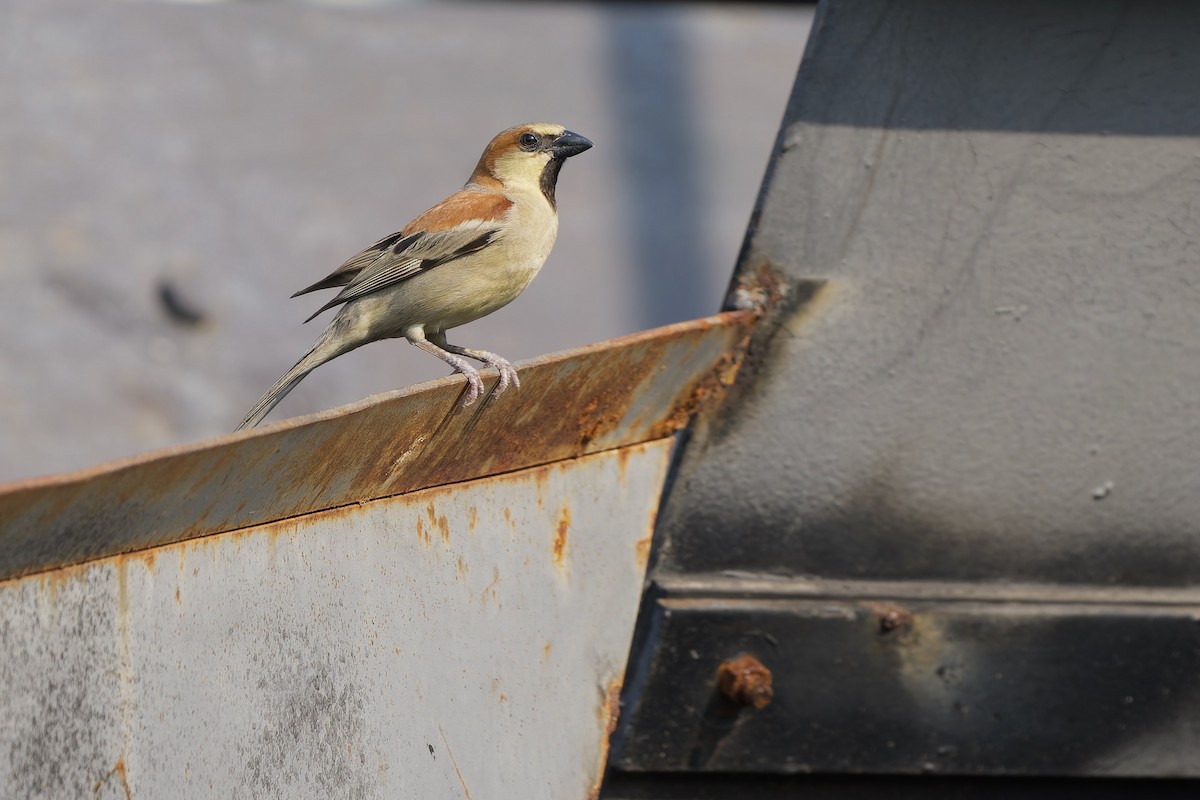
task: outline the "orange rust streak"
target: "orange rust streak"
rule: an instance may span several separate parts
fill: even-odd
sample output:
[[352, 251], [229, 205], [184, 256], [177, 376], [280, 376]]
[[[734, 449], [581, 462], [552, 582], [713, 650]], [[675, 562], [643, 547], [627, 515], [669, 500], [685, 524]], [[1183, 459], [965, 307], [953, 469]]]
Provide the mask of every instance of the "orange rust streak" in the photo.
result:
[[94, 794], [98, 797], [102, 786], [106, 785], [115, 774], [120, 780], [122, 789], [127, 800], [132, 800], [132, 791], [128, 781], [126, 768], [123, 756], [117, 760], [112, 770], [94, 784], [93, 789]]
[[599, 711], [599, 720], [604, 726], [604, 735], [602, 740], [598, 762], [596, 779], [588, 794], [588, 800], [597, 800], [601, 790], [611, 742], [611, 737], [616, 728], [620, 713], [620, 696], [623, 684], [623, 679], [620, 675], [609, 682]]
[[652, 534], [650, 534], [635, 543], [635, 551], [636, 563], [640, 568], [645, 569], [648, 563], [652, 542]]
[[631, 451], [630, 447], [622, 447], [617, 450], [617, 455], [619, 480], [622, 485], [625, 485], [628, 464]]
[[571, 522], [571, 517], [569, 507], [564, 505], [561, 510], [552, 546], [553, 556], [553, 560], [556, 564], [561, 566], [563, 564], [567, 542], [568, 532]]

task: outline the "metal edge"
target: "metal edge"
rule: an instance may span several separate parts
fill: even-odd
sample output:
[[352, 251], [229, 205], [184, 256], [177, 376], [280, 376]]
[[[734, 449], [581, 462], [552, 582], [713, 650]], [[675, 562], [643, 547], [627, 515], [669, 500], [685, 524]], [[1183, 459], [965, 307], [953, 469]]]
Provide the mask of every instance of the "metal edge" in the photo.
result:
[[671, 325], [535, 359], [521, 365], [522, 388], [493, 403], [456, 410], [464, 379], [454, 376], [373, 397], [344, 407], [71, 473], [0, 486], [0, 580], [90, 560], [435, 486], [444, 485], [661, 438], [685, 426], [693, 415], [712, 405], [732, 383], [756, 316], [752, 312], [736, 311]]

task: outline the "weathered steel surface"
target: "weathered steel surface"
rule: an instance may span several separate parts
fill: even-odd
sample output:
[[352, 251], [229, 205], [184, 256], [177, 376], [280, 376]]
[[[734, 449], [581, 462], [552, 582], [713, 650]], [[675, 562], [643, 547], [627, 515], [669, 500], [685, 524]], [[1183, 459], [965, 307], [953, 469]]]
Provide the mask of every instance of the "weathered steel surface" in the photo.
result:
[[[1049, 603], [1039, 591], [987, 600], [890, 597], [857, 598], [837, 590], [808, 598], [789, 595], [782, 580], [778, 595], [743, 598], [669, 589], [652, 610], [657, 646], [636, 681], [635, 701], [627, 708], [628, 731], [614, 751], [614, 765], [624, 770], [807, 773], [870, 773], [1200, 777], [1192, 724], [1200, 710], [1200, 596], [1185, 606], [1174, 596]], [[721, 692], [723, 662], [754, 656], [772, 679], [773, 699], [761, 708], [730, 703]]]
[[584, 798], [594, 793], [601, 774], [644, 573], [647, 547], [672, 443], [665, 439], [582, 458], [138, 552], [0, 583], [0, 797], [238, 797]]
[[[662, 771], [901, 773], [924, 771], [975, 775], [1200, 777], [1200, 624], [1200, 286], [1196, 269], [1200, 135], [1200, 4], [1183, 2], [1119, 3], [1016, 0], [822, 0], [730, 293], [731, 306], [759, 298], [768, 306], [727, 400], [690, 429], [660, 514], [652, 592], [668, 591], [640, 628], [614, 764], [645, 771], [647, 796], [667, 796]], [[772, 675], [773, 701], [730, 722], [709, 706], [720, 662], [755, 655]], [[924, 795], [913, 785], [873, 796]]]
[[0, 491], [0, 577], [12, 576], [419, 489], [517, 469], [668, 436], [730, 383], [738, 364], [738, 348], [754, 318], [739, 311], [670, 326], [530, 361], [520, 366], [522, 386], [489, 406], [455, 411], [463, 378], [448, 378], [383, 395], [347, 407], [76, 474], [13, 484]]

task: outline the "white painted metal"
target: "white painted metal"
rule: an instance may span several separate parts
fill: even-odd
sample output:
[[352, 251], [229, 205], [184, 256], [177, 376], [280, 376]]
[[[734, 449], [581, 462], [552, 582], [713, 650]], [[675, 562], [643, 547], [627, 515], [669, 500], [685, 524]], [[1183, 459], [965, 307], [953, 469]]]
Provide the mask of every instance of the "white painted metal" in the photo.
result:
[[0, 583], [0, 794], [4, 797], [207, 797], [583, 798], [599, 781], [643, 579], [645, 556], [669, 455], [669, 439], [528, 470], [344, 508]]

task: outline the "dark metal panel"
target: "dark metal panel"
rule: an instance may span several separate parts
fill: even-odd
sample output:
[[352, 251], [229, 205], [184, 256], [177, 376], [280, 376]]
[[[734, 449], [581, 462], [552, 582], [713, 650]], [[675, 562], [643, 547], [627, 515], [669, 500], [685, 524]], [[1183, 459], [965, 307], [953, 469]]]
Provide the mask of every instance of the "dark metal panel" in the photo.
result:
[[[697, 418], [669, 485], [657, 532], [652, 589], [645, 604], [613, 765], [627, 775], [707, 772], [1106, 776], [1200, 776], [1198, 710], [1200, 542], [1200, 285], [1195, 276], [1197, 160], [1200, 4], [1188, 3], [826, 0], [819, 9], [727, 303], [766, 307], [735, 385], [714, 413]], [[774, 698], [762, 709], [736, 707], [767, 695]]]
[[737, 284], [773, 282], [775, 301], [727, 406], [695, 428], [664, 513], [662, 563], [671, 572], [736, 570], [897, 580], [905, 578], [1185, 586], [1200, 583], [1200, 286], [1197, 274], [1200, 96], [1189, 87], [1200, 86], [1200, 4], [925, 0], [832, 0], [821, 5], [738, 271]]
[[[1200, 282], [1197, 271], [1200, 104], [1200, 4], [1169, 0], [1141, 3], [1015, 0], [825, 0], [820, 6], [727, 300], [729, 307], [766, 307], [735, 385], [715, 412], [696, 419], [671, 478], [656, 534], [652, 588], [645, 601], [612, 765], [628, 785], [680, 798], [700, 773], [747, 776], [747, 793], [764, 774], [815, 772], [914, 775], [902, 790], [867, 781], [884, 795], [909, 796], [943, 773], [967, 777], [955, 785], [977, 787], [1000, 776], [1200, 776], [1197, 679], [1200, 651]], [[773, 700], [761, 709], [735, 707], [766, 696], [767, 672]], [[952, 783], [929, 783], [931, 797]]]
[[1196, 783], [1185, 780], [1023, 778], [1000, 778], [921, 776], [801, 775], [781, 776], [733, 774], [673, 775], [669, 776], [614, 772], [607, 777], [603, 797], [607, 800], [755, 800], [877, 800], [883, 796], [891, 800], [1067, 800], [1193, 800], [1197, 795]]
[[74, 474], [13, 484], [0, 489], [0, 579], [316, 511], [575, 457], [669, 436], [726, 390], [740, 362], [740, 348], [755, 317], [748, 312], [734, 312], [665, 327], [537, 359], [521, 365], [522, 387], [493, 405], [454, 410], [464, 380], [457, 376], [410, 388], [334, 410]]
[[[1163, 776], [1200, 776], [1200, 732], [1193, 723], [1200, 698], [1200, 601], [1187, 606], [1168, 602], [1047, 602], [1035, 595], [989, 601], [854, 597], [834, 592], [819, 597], [759, 596], [748, 598], [668, 594], [652, 608], [650, 655], [643, 663], [612, 764], [624, 771], [854, 772], [859, 773]], [[773, 675], [774, 699], [764, 708], [740, 707], [718, 692], [718, 665], [741, 654], [753, 655]]]

